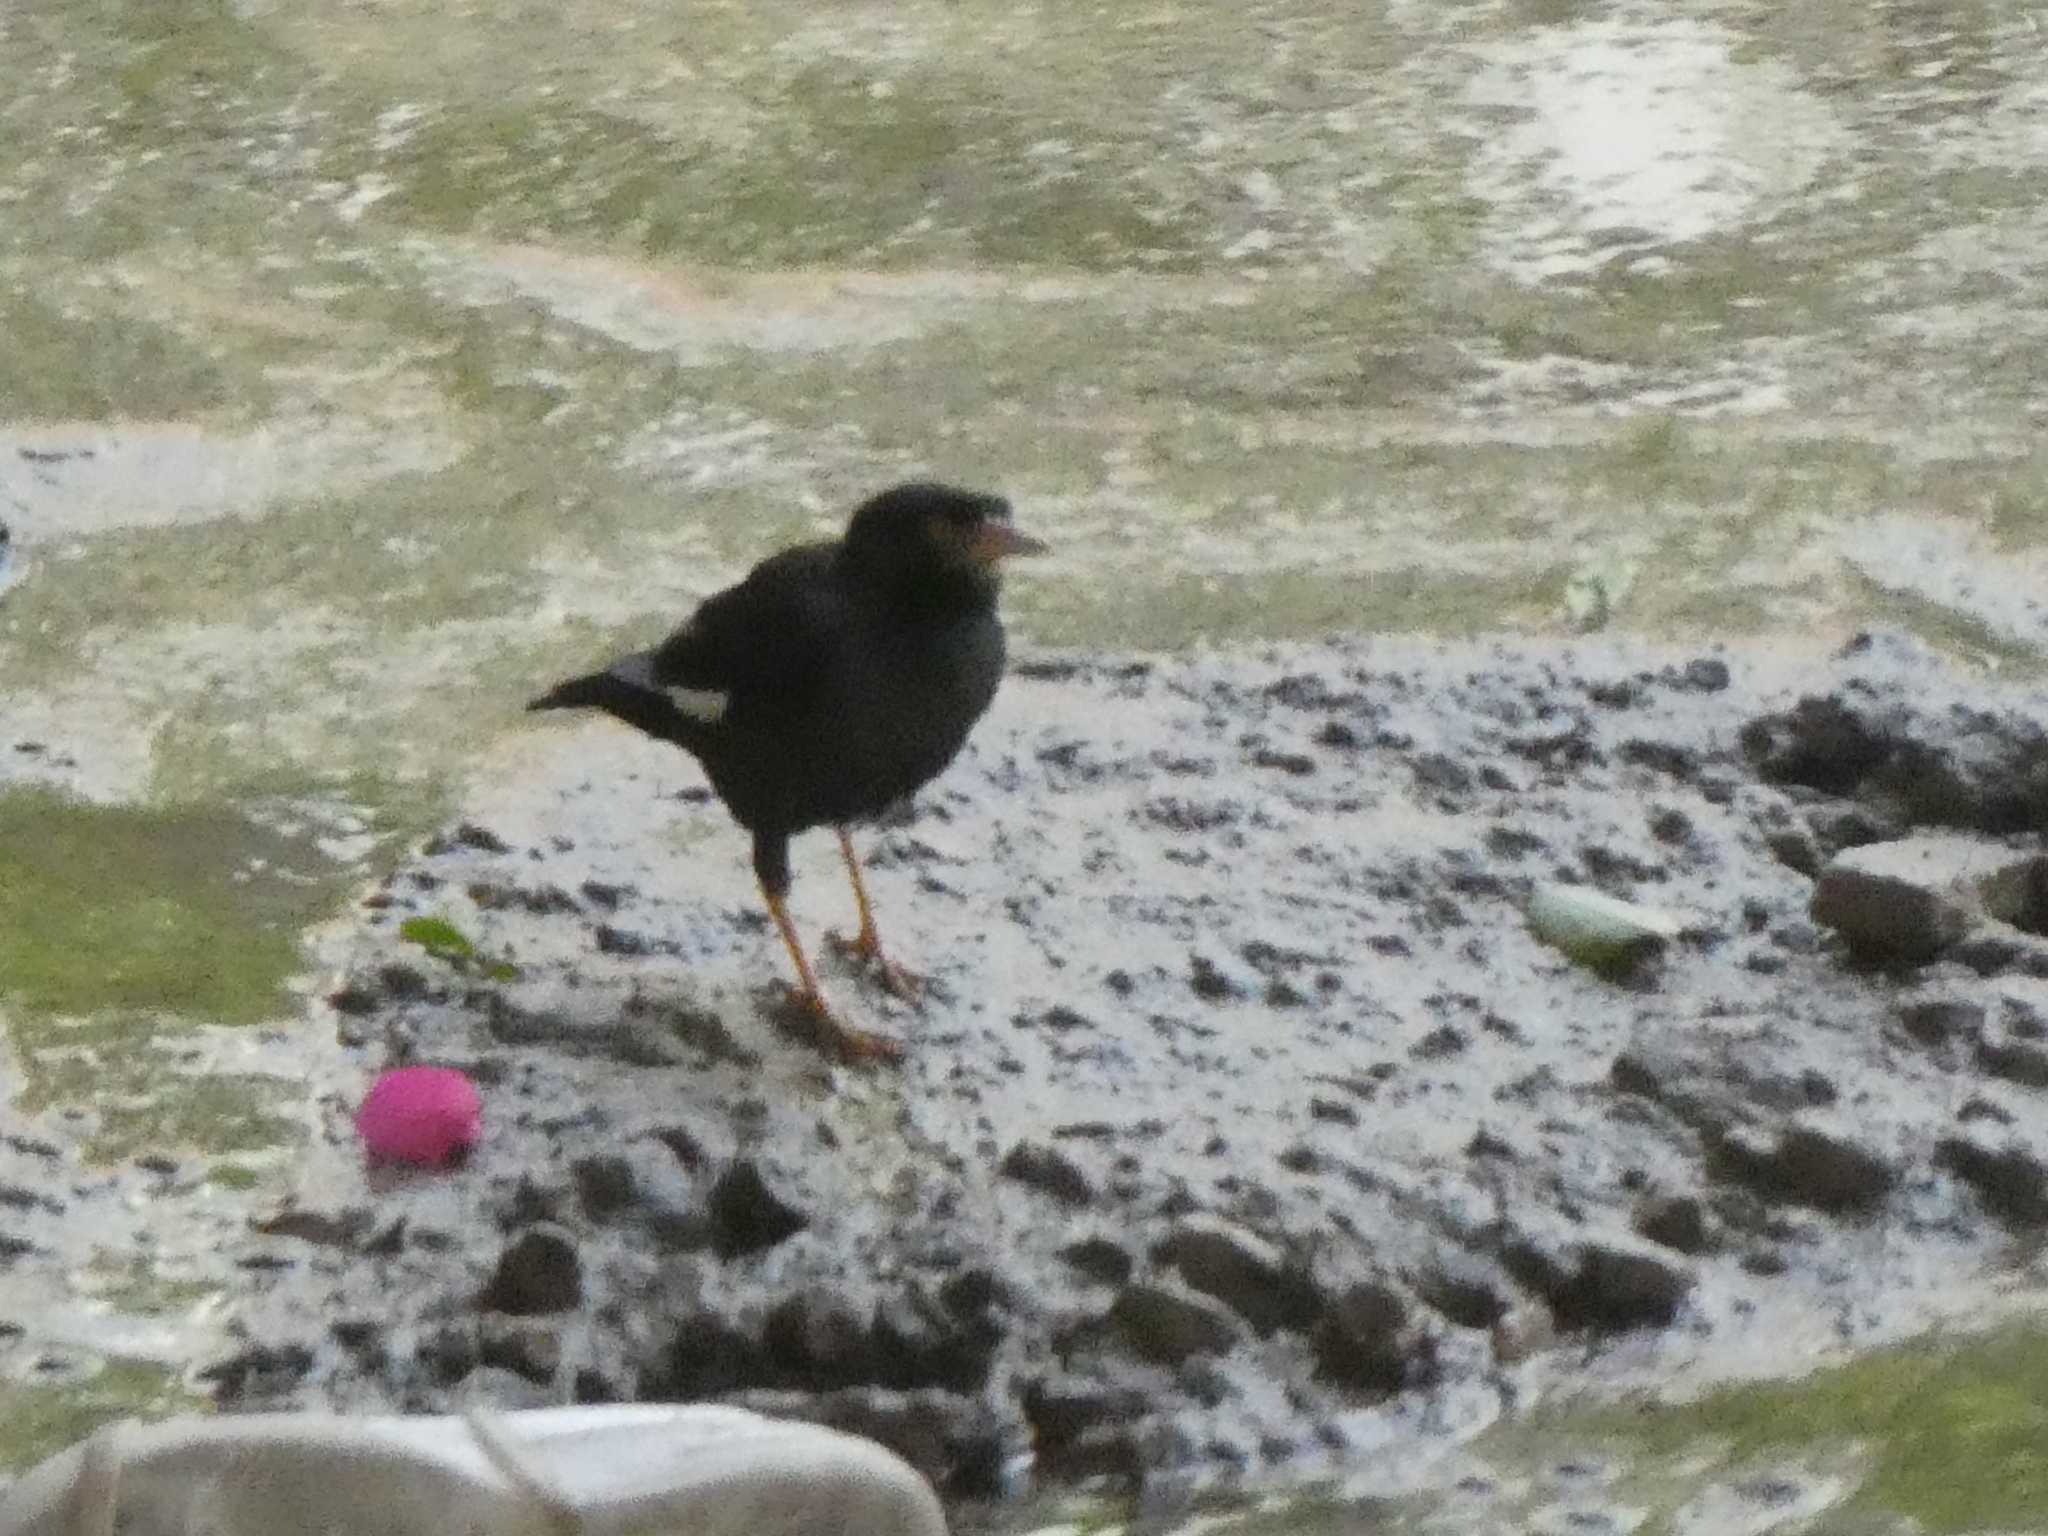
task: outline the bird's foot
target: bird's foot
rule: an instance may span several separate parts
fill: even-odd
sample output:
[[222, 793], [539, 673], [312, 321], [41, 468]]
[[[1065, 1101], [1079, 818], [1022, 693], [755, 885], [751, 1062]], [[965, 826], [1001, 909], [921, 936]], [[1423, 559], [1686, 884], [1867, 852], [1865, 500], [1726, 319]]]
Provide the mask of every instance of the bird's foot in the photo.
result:
[[786, 1001], [811, 1030], [815, 1043], [851, 1064], [894, 1063], [902, 1059], [905, 1047], [899, 1040], [851, 1026], [843, 1022], [820, 993], [791, 985], [786, 990]]
[[838, 953], [874, 971], [890, 994], [904, 1001], [916, 1001], [926, 989], [926, 979], [891, 960], [882, 950], [878, 936], [871, 930], [864, 930], [849, 938], [835, 931], [826, 934], [828, 941]]

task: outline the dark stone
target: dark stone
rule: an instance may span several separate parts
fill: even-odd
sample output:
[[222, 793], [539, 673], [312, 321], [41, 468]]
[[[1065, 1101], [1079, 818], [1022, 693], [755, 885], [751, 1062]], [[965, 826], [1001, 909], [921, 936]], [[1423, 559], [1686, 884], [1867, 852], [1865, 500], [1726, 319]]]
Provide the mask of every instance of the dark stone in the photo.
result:
[[1319, 1311], [1319, 1299], [1305, 1272], [1289, 1263], [1274, 1245], [1219, 1218], [1199, 1215], [1184, 1218], [1151, 1250], [1154, 1263], [1177, 1270], [1190, 1288], [1221, 1300], [1262, 1334], [1306, 1328]]
[[567, 892], [552, 884], [534, 888], [523, 888], [508, 883], [482, 881], [470, 883], [465, 893], [482, 910], [519, 910], [538, 916], [580, 912], [580, 906]]
[[2034, 1229], [2048, 1224], [2048, 1167], [2029, 1147], [2016, 1140], [1995, 1146], [1973, 1134], [1945, 1137], [1937, 1146], [1934, 1162], [1972, 1186], [1986, 1206], [2004, 1223], [2019, 1229]]
[[519, 1322], [501, 1317], [487, 1320], [479, 1327], [477, 1357], [480, 1365], [508, 1370], [530, 1382], [544, 1386], [552, 1384], [558, 1375], [562, 1359], [562, 1344], [558, 1331], [550, 1325]]
[[346, 1248], [360, 1240], [373, 1225], [370, 1211], [364, 1207], [345, 1207], [335, 1210], [322, 1210], [294, 1207], [251, 1221], [252, 1229], [265, 1235], [291, 1237], [318, 1245]]
[[762, 1328], [761, 1345], [775, 1379], [792, 1379], [823, 1389], [870, 1379], [877, 1367], [869, 1318], [832, 1287], [819, 1285], [784, 1299], [769, 1311]]
[[1411, 761], [1410, 769], [1417, 787], [1453, 796], [1469, 794], [1475, 785], [1471, 771], [1455, 758], [1443, 753], [1429, 753]]
[[901, 1456], [949, 1497], [989, 1500], [1007, 1494], [1006, 1468], [1028, 1443], [1028, 1429], [1010, 1404], [933, 1389], [906, 1392], [874, 1387], [849, 1387], [822, 1394], [788, 1391], [752, 1391], [735, 1398], [738, 1404], [775, 1417], [811, 1421], [872, 1440]]
[[1687, 663], [1678, 676], [1675, 685], [1690, 691], [1709, 693], [1725, 690], [1730, 684], [1730, 671], [1725, 661], [1715, 657], [1701, 657]]
[[677, 1322], [666, 1345], [640, 1373], [632, 1397], [644, 1400], [691, 1401], [716, 1397], [771, 1377], [758, 1329], [706, 1306], [687, 1311]]
[[655, 946], [643, 935], [633, 931], [619, 928], [609, 923], [599, 923], [594, 932], [595, 945], [600, 953], [628, 958], [642, 957], [652, 952]]
[[1064, 1262], [1090, 1280], [1119, 1286], [1129, 1279], [1134, 1267], [1134, 1261], [1129, 1251], [1108, 1237], [1092, 1236], [1072, 1242], [1059, 1249], [1059, 1255]]
[[1151, 1410], [1151, 1395], [1137, 1388], [1069, 1373], [1062, 1373], [1028, 1382], [1021, 1396], [1023, 1411], [1032, 1428], [1047, 1473], [1054, 1477], [1079, 1477], [1099, 1472], [1099, 1449], [1077, 1458], [1069, 1453], [1094, 1430], [1138, 1423]]
[[1977, 1063], [1988, 1074], [2028, 1087], [2039, 1088], [2048, 1087], [2048, 1046], [2015, 1033], [2003, 1019], [1985, 1025], [1977, 1047]]
[[1281, 751], [1268, 748], [1260, 748], [1253, 753], [1250, 760], [1253, 766], [1264, 769], [1276, 770], [1295, 776], [1309, 776], [1317, 770], [1314, 760], [1305, 754]]
[[1083, 1170], [1056, 1147], [1037, 1142], [1021, 1141], [1012, 1146], [1002, 1161], [999, 1171], [1003, 1176], [1037, 1189], [1066, 1205], [1078, 1207], [1090, 1204], [1096, 1198], [1093, 1185]]
[[1112, 1332], [1138, 1357], [1157, 1364], [1176, 1365], [1194, 1355], [1225, 1352], [1237, 1342], [1240, 1330], [1230, 1311], [1215, 1300], [1164, 1282], [1135, 1282], [1123, 1288], [1106, 1317]]
[[1397, 1290], [1380, 1281], [1364, 1280], [1351, 1283], [1330, 1299], [1310, 1338], [1319, 1376], [1348, 1390], [1389, 1396], [1406, 1385], [1420, 1335], [1411, 1327], [1409, 1302]]
[[1491, 1329], [1507, 1315], [1516, 1297], [1511, 1280], [1493, 1261], [1461, 1249], [1446, 1248], [1414, 1281], [1419, 1298], [1455, 1325], [1477, 1329]]
[[1511, 1241], [1502, 1252], [1503, 1261], [1516, 1278], [1546, 1299], [1560, 1328], [1605, 1333], [1671, 1325], [1695, 1281], [1690, 1272], [1651, 1249], [1615, 1240], [1542, 1241], [1525, 1236]]
[[1869, 721], [1834, 697], [1811, 696], [1802, 699], [1789, 711], [1755, 718], [1740, 730], [1740, 746], [1760, 778], [1768, 782], [1798, 784], [1836, 794], [1851, 793], [1865, 777], [1891, 758], [1894, 744]]
[[510, 846], [489, 829], [473, 822], [463, 822], [456, 830], [455, 841], [463, 846], [493, 854], [502, 854], [510, 851]]
[[327, 996], [327, 1004], [337, 1012], [350, 1017], [363, 1017], [375, 1012], [380, 1002], [377, 992], [357, 982], [351, 981]]
[[1355, 1126], [1358, 1122], [1357, 1111], [1350, 1105], [1334, 1099], [1319, 1096], [1310, 1099], [1310, 1117], [1319, 1121], [1347, 1126]]
[[755, 1160], [747, 1158], [734, 1162], [719, 1179], [710, 1193], [709, 1210], [714, 1236], [714, 1246], [720, 1257], [728, 1259], [773, 1248], [808, 1226], [808, 1216], [777, 1193], [768, 1184]]
[[581, 1264], [575, 1243], [567, 1232], [557, 1228], [535, 1227], [519, 1235], [502, 1252], [495, 1271], [476, 1300], [481, 1309], [519, 1316], [542, 1315], [574, 1309], [583, 1296]]
[[631, 1204], [635, 1194], [635, 1182], [631, 1165], [624, 1157], [614, 1154], [598, 1154], [576, 1160], [570, 1167], [583, 1212], [592, 1219], [602, 1221], [616, 1214]]
[[1685, 1254], [1697, 1256], [1708, 1252], [1714, 1245], [1705, 1208], [1700, 1200], [1690, 1196], [1669, 1196], [1646, 1202], [1637, 1212], [1634, 1224], [1637, 1232], [1651, 1241]]
[[311, 1372], [314, 1362], [313, 1350], [299, 1343], [251, 1345], [234, 1355], [210, 1365], [199, 1372], [199, 1379], [212, 1384], [217, 1401], [229, 1405], [289, 1394]]
[[1769, 1202], [1800, 1205], [1837, 1215], [1867, 1212], [1883, 1203], [1898, 1181], [1898, 1170], [1892, 1161], [1842, 1132], [1805, 1124], [1793, 1124], [1774, 1135], [1745, 1128], [1731, 1128], [1712, 1145], [1708, 1162], [1714, 1176], [1746, 1186]]
[[1198, 952], [1190, 956], [1189, 985], [1194, 994], [1206, 1001], [1221, 1001], [1243, 996], [1247, 988], [1209, 957]]
[[1982, 1003], [1967, 997], [1944, 994], [1936, 994], [1909, 999], [1899, 1004], [1898, 1017], [1901, 1027], [1914, 1039], [1925, 1045], [1938, 1046], [1957, 1040], [1975, 1039], [1983, 1029], [1987, 1011]]
[[335, 1320], [329, 1327], [329, 1335], [346, 1350], [382, 1359], [384, 1352], [385, 1325], [374, 1318], [354, 1317]]

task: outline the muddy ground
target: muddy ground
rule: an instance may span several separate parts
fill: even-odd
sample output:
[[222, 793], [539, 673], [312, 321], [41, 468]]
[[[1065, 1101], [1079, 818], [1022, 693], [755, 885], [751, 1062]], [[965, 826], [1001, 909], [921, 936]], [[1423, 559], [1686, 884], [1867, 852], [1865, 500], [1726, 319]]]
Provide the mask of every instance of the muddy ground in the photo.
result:
[[[808, 1048], [775, 1005], [783, 958], [749, 890], [744, 845], [687, 759], [603, 723], [535, 731], [504, 764], [478, 818], [432, 840], [361, 904], [323, 1019], [360, 1073], [332, 1095], [299, 1193], [242, 1241], [244, 1346], [206, 1374], [229, 1407], [717, 1397], [819, 1416], [878, 1435], [961, 1497], [1104, 1477], [1154, 1486], [1298, 1472], [1461, 1437], [1571, 1380], [1772, 1375], [2036, 1289], [2035, 1241], [2048, 1215], [2048, 956], [2037, 845], [2048, 820], [2048, 748], [2034, 695], [1963, 673], [1902, 639], [1862, 637], [1836, 658], [1638, 645], [1357, 641], [1170, 660], [1028, 653], [966, 754], [899, 823], [869, 836], [871, 885], [897, 951], [932, 974], [925, 1003], [906, 1008], [832, 958], [824, 977], [849, 1013], [908, 1040], [901, 1069], [842, 1069]], [[434, 1175], [365, 1171], [348, 1125], [353, 1091], [386, 1064], [460, 1064], [484, 1086], [486, 1135], [466, 1166]], [[1816, 876], [1840, 852], [1932, 826], [1976, 840], [2019, 884], [2002, 923], [1946, 905], [1945, 878], [1864, 885], [1857, 954], [1810, 916]], [[1521, 910], [1534, 882], [1575, 881], [1670, 912], [1683, 936], [1626, 971], [1592, 971], [1536, 941]], [[852, 905], [821, 834], [800, 859], [796, 913], [812, 937]], [[475, 953], [428, 955], [399, 928], [419, 915], [451, 922]]]

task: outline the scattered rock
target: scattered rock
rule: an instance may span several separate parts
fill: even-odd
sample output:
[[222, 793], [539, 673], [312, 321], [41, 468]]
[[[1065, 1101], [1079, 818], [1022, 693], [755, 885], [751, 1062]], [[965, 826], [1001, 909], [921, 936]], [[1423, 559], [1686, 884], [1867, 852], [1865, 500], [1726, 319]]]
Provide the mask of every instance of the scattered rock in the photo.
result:
[[543, 1386], [551, 1385], [559, 1375], [562, 1359], [562, 1346], [559, 1332], [554, 1326], [529, 1322], [508, 1317], [497, 1317], [485, 1320], [479, 1327], [477, 1358], [481, 1366], [507, 1370], [532, 1383]]
[[1986, 1009], [1981, 1001], [1950, 991], [1937, 989], [1901, 1000], [1896, 1013], [1900, 1024], [1907, 1034], [1924, 1045], [1939, 1046], [1955, 1041], [1970, 1041], [1979, 1036], [1985, 1023]]
[[1648, 1245], [1621, 1238], [1546, 1240], [1525, 1235], [1510, 1241], [1501, 1254], [1514, 1276], [1546, 1299], [1560, 1329], [1619, 1332], [1637, 1328], [1670, 1326], [1695, 1283], [1691, 1272]]
[[1925, 963], [1961, 938], [1979, 915], [2015, 901], [2013, 888], [2030, 888], [2039, 860], [1969, 838], [1925, 836], [1848, 849], [1832, 858], [1819, 875], [1811, 906], [1814, 921], [1839, 933], [1857, 957], [1877, 962]]
[[235, 1406], [285, 1396], [300, 1384], [314, 1365], [314, 1351], [301, 1344], [270, 1345], [257, 1343], [198, 1372], [199, 1379], [213, 1385], [216, 1400], [224, 1406]]
[[1691, 1256], [1706, 1254], [1715, 1245], [1703, 1203], [1692, 1196], [1668, 1196], [1646, 1202], [1636, 1213], [1635, 1229], [1639, 1234], [1660, 1245]]
[[2030, 1147], [2013, 1138], [1996, 1144], [1973, 1132], [1942, 1138], [1935, 1151], [1935, 1163], [1972, 1186], [1985, 1204], [2000, 1220], [2017, 1229], [2036, 1229], [2048, 1224], [2048, 1166]]
[[737, 1160], [713, 1186], [708, 1207], [718, 1254], [727, 1259], [773, 1248], [805, 1228], [810, 1220], [803, 1212], [771, 1188], [754, 1159]]
[[1095, 1235], [1069, 1243], [1059, 1250], [1059, 1255], [1070, 1267], [1090, 1280], [1111, 1285], [1120, 1285], [1128, 1280], [1134, 1268], [1134, 1259], [1125, 1248], [1110, 1238]]
[[1716, 1176], [1740, 1183], [1770, 1202], [1801, 1205], [1837, 1215], [1866, 1212], [1882, 1204], [1898, 1182], [1899, 1170], [1892, 1161], [1846, 1130], [1805, 1123], [1788, 1125], [1772, 1133], [1736, 1127], [1720, 1137], [1711, 1150], [1710, 1167]]
[[999, 1170], [1003, 1176], [1039, 1190], [1066, 1205], [1077, 1207], [1089, 1205], [1095, 1198], [1094, 1186], [1081, 1168], [1056, 1147], [1043, 1143], [1025, 1141], [1014, 1144], [1004, 1158]]
[[1222, 1301], [1262, 1334], [1306, 1328], [1320, 1307], [1306, 1272], [1290, 1266], [1275, 1246], [1219, 1218], [1199, 1215], [1184, 1218], [1152, 1249], [1154, 1263], [1177, 1270], [1189, 1287]]
[[1126, 1286], [1118, 1295], [1106, 1319], [1113, 1333], [1136, 1357], [1158, 1364], [1177, 1365], [1195, 1355], [1223, 1353], [1236, 1344], [1240, 1331], [1229, 1310], [1216, 1301], [1167, 1282], [1138, 1282]]
[[1421, 1337], [1412, 1326], [1409, 1303], [1397, 1290], [1381, 1281], [1354, 1281], [1332, 1297], [1314, 1328], [1311, 1343], [1320, 1377], [1350, 1390], [1388, 1396], [1409, 1383]]
[[538, 1226], [519, 1235], [505, 1248], [491, 1277], [476, 1300], [480, 1309], [518, 1316], [542, 1315], [570, 1310], [580, 1305], [583, 1293], [581, 1263], [575, 1243], [565, 1230]]

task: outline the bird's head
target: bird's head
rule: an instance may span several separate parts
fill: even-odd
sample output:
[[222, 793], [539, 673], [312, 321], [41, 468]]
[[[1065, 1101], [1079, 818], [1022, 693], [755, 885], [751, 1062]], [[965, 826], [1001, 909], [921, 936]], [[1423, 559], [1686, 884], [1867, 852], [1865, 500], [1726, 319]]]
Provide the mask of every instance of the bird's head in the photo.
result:
[[1012, 557], [1046, 552], [1047, 545], [1015, 529], [1008, 500], [998, 495], [969, 491], [933, 482], [909, 482], [882, 492], [862, 504], [852, 516], [844, 542], [848, 557], [862, 569], [891, 584], [965, 585], [992, 593], [1001, 563]]

